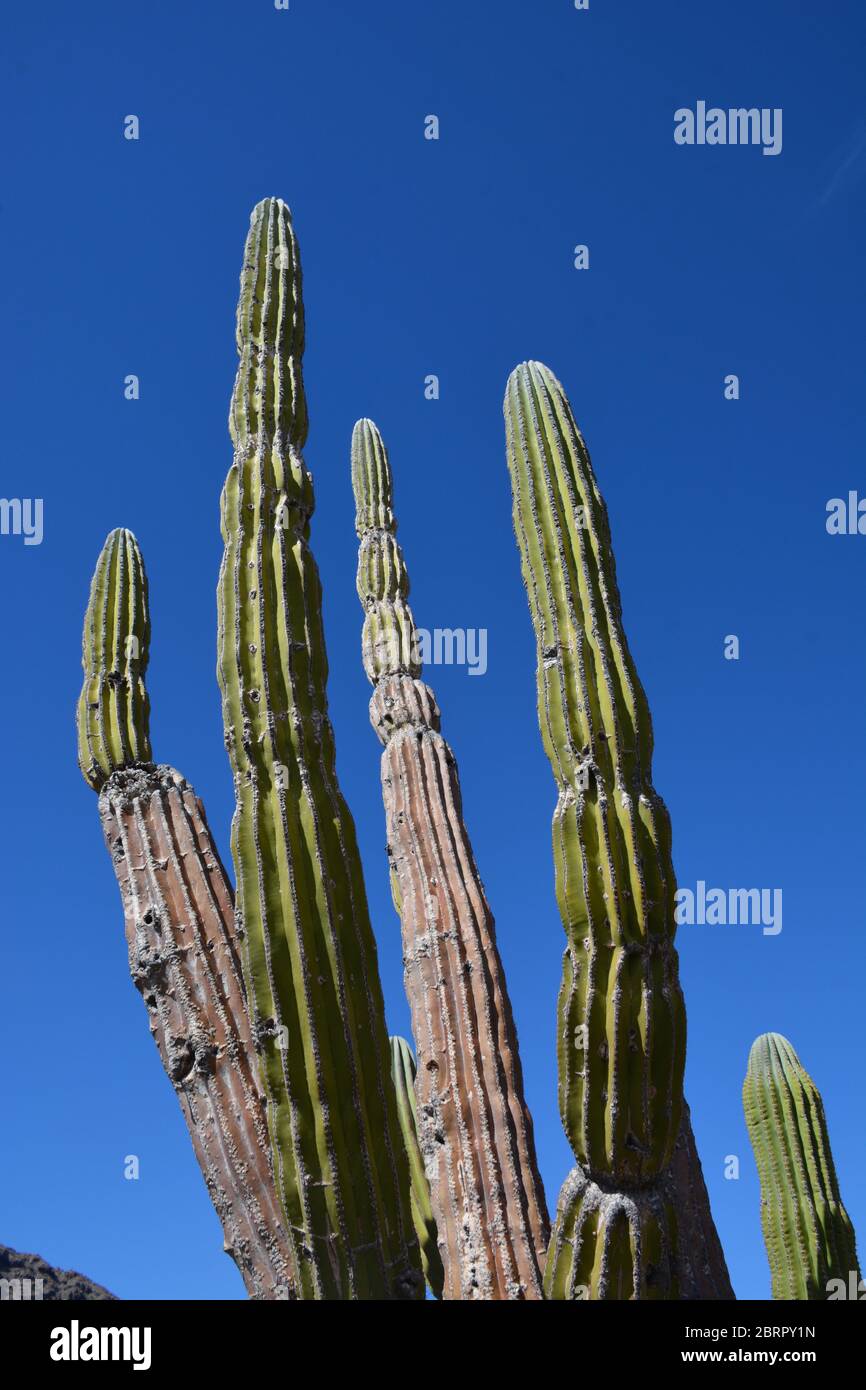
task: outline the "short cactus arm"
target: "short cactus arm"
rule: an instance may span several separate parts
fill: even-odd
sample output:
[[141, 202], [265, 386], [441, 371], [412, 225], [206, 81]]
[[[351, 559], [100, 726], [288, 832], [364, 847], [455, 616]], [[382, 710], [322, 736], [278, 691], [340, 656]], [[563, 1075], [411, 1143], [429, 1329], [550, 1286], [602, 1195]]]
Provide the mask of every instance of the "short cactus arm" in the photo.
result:
[[413, 1221], [419, 1242], [425, 1279], [430, 1290], [438, 1300], [443, 1296], [444, 1272], [437, 1242], [437, 1231], [419, 1138], [415, 1091], [416, 1063], [409, 1044], [402, 1037], [391, 1037], [392, 1075], [397, 1098], [399, 1120], [409, 1162]]
[[392, 479], [385, 446], [376, 425], [364, 419], [355, 426], [352, 445], [352, 473], [360, 541], [358, 591], [365, 613], [362, 647], [365, 670], [374, 687], [369, 716], [384, 747], [381, 773], [395, 904], [401, 919], [406, 986], [418, 1059], [417, 1091], [420, 1134], [443, 1259], [446, 1299], [530, 1299], [542, 1297], [540, 1265], [548, 1234], [546, 1202], [537, 1166], [531, 1120], [525, 1101], [516, 1032], [494, 925], [463, 818], [456, 762], [439, 729], [439, 713], [433, 693], [423, 682], [413, 619], [407, 602], [409, 583], [392, 509]]
[[760, 1177], [762, 1226], [771, 1271], [774, 1300], [827, 1300], [830, 1280], [842, 1280], [846, 1291], [853, 1274], [855, 1286], [860, 1279], [854, 1232], [840, 1195], [821, 1096], [789, 1041], [777, 1033], [760, 1036], [752, 1046], [743, 1091], [745, 1115]]
[[[99, 786], [100, 820], [122, 896], [131, 975], [147, 1006], [152, 1033], [183, 1112], [197, 1158], [224, 1230], [225, 1246], [237, 1264], [251, 1298], [272, 1299], [293, 1296], [289, 1243], [285, 1236], [270, 1161], [264, 1111], [237, 954], [231, 891], [201, 805], [192, 789], [176, 771], [130, 755], [149, 752], [144, 676], [150, 627], [144, 566], [136, 541], [129, 531], [111, 533], [98, 562], [84, 627], [84, 684], [79, 709], [79, 762], [91, 786]], [[137, 666], [122, 666], [132, 636], [138, 640]]]
[[146, 576], [138, 544], [130, 531], [119, 529], [110, 532], [101, 553], [92, 582], [83, 635], [82, 652], [84, 679], [77, 712], [79, 764], [86, 781], [97, 792], [115, 769], [133, 762], [150, 761], [149, 704], [144, 680], [149, 657], [150, 629]]
[[562, 1193], [545, 1275], [547, 1293], [553, 1298], [694, 1297], [679, 1240], [669, 1172], [682, 1131], [686, 1027], [674, 939], [675, 886], [667, 810], [651, 784], [652, 732], [647, 702], [626, 642], [605, 505], [564, 391], [548, 368], [526, 362], [509, 379], [505, 400], [507, 453], [512, 485], [514, 522], [537, 643], [537, 689], [540, 729], [558, 788], [553, 837], [557, 899], [567, 939], [557, 1029], [560, 1112], [578, 1164]]
[[327, 667], [318, 572], [308, 544], [314, 490], [300, 451], [307, 432], [302, 374], [303, 316], [299, 255], [288, 207], [278, 199], [266, 199], [253, 211], [245, 253], [237, 318], [238, 370], [229, 418], [235, 453], [222, 496], [223, 559], [218, 592], [219, 626], [218, 670], [228, 753], [234, 774], [237, 801], [231, 844], [237, 873], [237, 911], [243, 928], [249, 1000], [261, 1053], [274, 1162], [302, 1298], [330, 1299], [423, 1297], [423, 1280], [411, 1213], [408, 1167], [398, 1121], [380, 981], [353, 821], [339, 790], [326, 694]]

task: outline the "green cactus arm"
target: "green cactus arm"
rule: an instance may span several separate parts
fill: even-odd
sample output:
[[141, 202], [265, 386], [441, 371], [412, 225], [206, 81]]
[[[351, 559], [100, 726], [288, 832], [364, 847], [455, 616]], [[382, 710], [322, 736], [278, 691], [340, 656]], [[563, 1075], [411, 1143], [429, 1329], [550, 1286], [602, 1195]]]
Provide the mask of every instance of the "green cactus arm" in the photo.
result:
[[390, 1039], [391, 1047], [392, 1077], [397, 1098], [399, 1121], [409, 1163], [413, 1222], [418, 1237], [424, 1275], [429, 1289], [436, 1299], [443, 1298], [444, 1272], [437, 1242], [437, 1229], [430, 1198], [430, 1190], [420, 1146], [415, 1093], [416, 1064], [411, 1048], [404, 1038], [394, 1036]]
[[[584, 444], [561, 385], [547, 368], [531, 361], [515, 369], [508, 382], [504, 407], [514, 523], [537, 644], [537, 696], [542, 738], [559, 791], [553, 826], [556, 896], [567, 939], [557, 1027], [560, 1111], [578, 1166], [560, 1201], [546, 1272], [548, 1297], [568, 1297], [567, 1288], [590, 1287], [590, 1297], [657, 1297], [692, 1296], [684, 1279], [668, 1176], [683, 1123], [683, 1078], [686, 1030], [674, 937], [675, 884], [667, 810], [651, 784], [652, 731], [648, 705], [626, 642], [606, 509]], [[634, 1233], [653, 1229], [654, 1262]], [[573, 1262], [572, 1274], [562, 1274], [561, 1259]], [[577, 1216], [605, 1212], [605, 1222]], [[607, 1277], [611, 1259], [620, 1273]]]
[[547, 1210], [536, 1158], [531, 1118], [525, 1101], [517, 1036], [492, 914], [479, 875], [463, 815], [456, 759], [439, 731], [439, 711], [432, 691], [422, 682], [416, 630], [408, 602], [409, 580], [394, 521], [390, 464], [381, 434], [370, 420], [360, 420], [352, 436], [352, 474], [360, 545], [357, 586], [365, 616], [362, 641], [363, 664], [374, 689], [370, 705], [370, 719], [383, 745], [381, 775], [394, 899], [401, 921], [406, 988], [418, 1058], [419, 1129], [444, 1266], [446, 1299], [536, 1299], [542, 1296], [541, 1264], [549, 1233]]
[[339, 790], [326, 694], [327, 667], [318, 572], [307, 542], [313, 505], [312, 483], [299, 451], [307, 431], [302, 372], [303, 320], [300, 261], [288, 207], [278, 199], [265, 199], [253, 210], [241, 278], [237, 340], [240, 359], [229, 418], [235, 456], [222, 494], [223, 559], [218, 590], [218, 669], [227, 747], [235, 779], [236, 804], [232, 840], [250, 1006], [259, 1045], [278, 1188], [295, 1252], [295, 1278], [302, 1298], [423, 1298], [420, 1259], [411, 1216], [408, 1166], [397, 1116], [376, 951], [352, 818]]
[[84, 677], [77, 713], [79, 767], [88, 783], [97, 792], [115, 769], [136, 762], [148, 762], [151, 757], [149, 730], [149, 705], [144, 679], [149, 658], [150, 628], [146, 574], [137, 541], [130, 531], [116, 528], [106, 539], [93, 577], [83, 630], [82, 657]]
[[743, 1090], [744, 1112], [760, 1178], [762, 1227], [771, 1271], [774, 1300], [826, 1300], [830, 1280], [841, 1279], [847, 1288], [850, 1276], [860, 1279], [854, 1231], [841, 1199], [821, 1096], [789, 1041], [777, 1033], [760, 1035], [751, 1048]]
[[[685, 1018], [673, 945], [675, 887], [667, 812], [650, 783], [652, 739], [649, 711], [624, 636], [607, 516], [583, 442], [560, 384], [545, 367], [531, 362], [517, 369], [509, 380], [505, 404], [515, 523], [537, 639], [539, 716], [546, 750], [560, 791], [554, 826], [557, 894], [568, 939], [559, 1028], [561, 1107], [566, 1130], [579, 1160], [595, 1171], [638, 1181], [660, 1171], [670, 1159], [680, 1120], [685, 1043]], [[588, 1026], [591, 1044], [584, 1050], [575, 1044], [575, 1033]]]

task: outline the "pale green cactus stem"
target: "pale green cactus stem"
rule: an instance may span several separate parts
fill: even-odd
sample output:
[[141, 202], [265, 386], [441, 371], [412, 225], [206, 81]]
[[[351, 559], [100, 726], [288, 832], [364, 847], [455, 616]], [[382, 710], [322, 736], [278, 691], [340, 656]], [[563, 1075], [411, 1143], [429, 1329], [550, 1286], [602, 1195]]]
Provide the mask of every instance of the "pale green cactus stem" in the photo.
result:
[[825, 1300], [834, 1294], [831, 1281], [842, 1281], [842, 1297], [847, 1297], [850, 1286], [857, 1287], [860, 1279], [854, 1231], [841, 1199], [821, 1096], [790, 1043], [778, 1033], [760, 1035], [751, 1048], [743, 1091], [744, 1110], [760, 1178], [762, 1227], [772, 1276], [772, 1295], [775, 1300]]
[[[686, 1025], [674, 939], [675, 888], [668, 812], [651, 784], [652, 731], [648, 705], [625, 639], [607, 516], [587, 452], [561, 385], [544, 365], [525, 362], [510, 377], [505, 399], [508, 462], [512, 480], [514, 521], [537, 642], [538, 711], [543, 740], [559, 791], [552, 832], [557, 900], [567, 938], [557, 1024], [560, 1113], [579, 1166], [563, 1190], [545, 1275], [547, 1297], [634, 1298], [693, 1296], [684, 1285], [668, 1171], [681, 1131]], [[728, 1284], [722, 1259], [720, 1285]]]
[[149, 657], [150, 631], [147, 582], [140, 550], [132, 532], [118, 528], [107, 536], [93, 577], [83, 633], [82, 660], [84, 679], [77, 712], [79, 766], [89, 785], [97, 792], [116, 769], [138, 762], [149, 762], [152, 756], [149, 733], [149, 702], [144, 681]]
[[419, 1243], [425, 1280], [434, 1298], [441, 1299], [443, 1291], [444, 1272], [437, 1242], [437, 1228], [431, 1204], [429, 1183], [426, 1176], [423, 1156], [420, 1149], [415, 1091], [416, 1062], [408, 1042], [400, 1036], [391, 1037], [392, 1076], [397, 1098], [399, 1120], [409, 1163], [413, 1222]]
[[227, 747], [234, 772], [237, 803], [232, 835], [238, 918], [244, 932], [249, 999], [259, 1046], [277, 1180], [295, 1253], [294, 1285], [304, 1299], [423, 1297], [423, 1280], [411, 1213], [408, 1166], [398, 1120], [376, 956], [353, 821], [338, 788], [326, 693], [327, 668], [318, 573], [307, 543], [313, 503], [312, 483], [301, 456], [307, 425], [301, 365], [304, 338], [300, 263], [289, 210], [279, 199], [266, 199], [253, 211], [243, 266], [237, 321], [239, 364], [229, 419], [236, 454], [221, 497], [224, 552], [218, 593], [220, 682]]

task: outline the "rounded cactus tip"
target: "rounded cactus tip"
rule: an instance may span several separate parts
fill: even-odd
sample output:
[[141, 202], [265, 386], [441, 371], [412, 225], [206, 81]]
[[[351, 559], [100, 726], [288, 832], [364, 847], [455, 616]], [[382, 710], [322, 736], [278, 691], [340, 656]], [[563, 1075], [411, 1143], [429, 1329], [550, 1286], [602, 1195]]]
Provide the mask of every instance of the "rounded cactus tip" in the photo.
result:
[[748, 1072], [753, 1074], [760, 1072], [773, 1071], [785, 1066], [802, 1067], [795, 1049], [788, 1039], [776, 1032], [768, 1032], [757, 1037], [751, 1046], [748, 1062]]
[[290, 221], [292, 215], [290, 206], [281, 198], [274, 196], [270, 196], [262, 199], [255, 205], [250, 215], [250, 222], [253, 223], [264, 216], [272, 209], [278, 213], [283, 212]]
[[508, 378], [507, 391], [519, 386], [540, 385], [564, 395], [564, 389], [553, 371], [543, 363], [535, 360], [527, 360], [517, 365]]

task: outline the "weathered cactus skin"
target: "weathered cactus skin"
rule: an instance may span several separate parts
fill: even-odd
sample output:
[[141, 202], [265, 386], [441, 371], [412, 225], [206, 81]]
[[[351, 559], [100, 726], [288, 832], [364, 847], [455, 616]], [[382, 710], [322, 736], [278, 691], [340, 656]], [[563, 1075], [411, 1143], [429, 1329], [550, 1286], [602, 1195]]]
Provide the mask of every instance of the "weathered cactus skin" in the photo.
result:
[[150, 632], [147, 581], [139, 546], [131, 532], [116, 528], [106, 539], [93, 577], [83, 634], [82, 657], [84, 680], [77, 712], [79, 764], [87, 783], [97, 792], [114, 770], [133, 762], [150, 761], [149, 706], [144, 680], [149, 656]]
[[99, 793], [100, 818], [122, 896], [131, 975], [147, 1006], [151, 1031], [179, 1101], [208, 1190], [224, 1230], [225, 1248], [238, 1265], [250, 1297], [257, 1299], [293, 1298], [290, 1243], [285, 1232], [272, 1171], [263, 1096], [257, 1074], [234, 927], [232, 893], [201, 806], [192, 788], [172, 767], [138, 765], [115, 771]]
[[266, 199], [253, 211], [243, 265], [237, 321], [238, 367], [229, 424], [236, 453], [222, 495], [223, 560], [219, 585], [219, 677], [228, 752], [234, 773], [237, 803], [231, 842], [237, 877], [236, 908], [244, 936], [248, 995], [261, 1061], [277, 1181], [293, 1246], [293, 1284], [305, 1299], [423, 1298], [423, 1278], [411, 1214], [408, 1165], [399, 1126], [375, 947], [352, 818], [339, 791], [326, 697], [327, 670], [318, 571], [308, 546], [313, 487], [300, 453], [308, 429], [301, 368], [304, 334], [300, 263], [289, 210], [279, 199]]
[[420, 1136], [445, 1272], [445, 1299], [536, 1299], [542, 1296], [541, 1266], [549, 1230], [545, 1199], [537, 1167], [531, 1120], [525, 1103], [516, 1032], [491, 915], [463, 820], [456, 762], [440, 732], [439, 713], [432, 691], [422, 682], [413, 618], [406, 601], [409, 583], [392, 510], [392, 479], [383, 441], [374, 423], [364, 419], [355, 426], [352, 445], [352, 475], [357, 508], [356, 529], [361, 540], [357, 587], [365, 614], [362, 647], [365, 670], [374, 687], [369, 716], [384, 747], [381, 772], [395, 903], [401, 918], [406, 986], [418, 1059], [416, 1087]]
[[199, 801], [179, 773], [140, 759], [150, 752], [147, 693], [144, 684], [150, 634], [145, 568], [133, 534], [118, 529], [109, 535], [97, 564], [84, 625], [84, 682], [79, 704], [79, 763], [90, 785], [99, 791], [100, 818], [122, 897], [132, 979], [144, 997], [160, 1056], [178, 1097], [202, 1172], [223, 1227], [226, 1250], [234, 1257], [251, 1298], [291, 1298], [289, 1252], [271, 1167], [263, 1098], [257, 1076], [235, 939], [232, 894]]
[[777, 1033], [760, 1035], [751, 1048], [743, 1091], [744, 1111], [761, 1183], [761, 1221], [771, 1271], [773, 1300], [826, 1301], [831, 1280], [841, 1280], [846, 1291], [853, 1273], [855, 1286], [860, 1277], [854, 1230], [841, 1199], [821, 1096], [789, 1041]]
[[444, 1285], [444, 1272], [437, 1242], [437, 1229], [430, 1198], [430, 1191], [419, 1141], [415, 1089], [416, 1065], [413, 1053], [407, 1041], [401, 1037], [391, 1037], [392, 1077], [396, 1091], [399, 1120], [409, 1163], [413, 1220], [419, 1243], [425, 1280], [434, 1298], [441, 1299]]
[[731, 1300], [735, 1298], [721, 1243], [714, 1223], [703, 1172], [692, 1129], [689, 1107], [684, 1100], [680, 1132], [670, 1166], [664, 1175], [663, 1187], [669, 1194], [676, 1216], [676, 1250], [675, 1271], [680, 1300]]
[[686, 1026], [675, 945], [675, 888], [668, 812], [651, 785], [652, 731], [648, 705], [625, 640], [606, 510], [563, 389], [546, 366], [525, 362], [509, 379], [504, 403], [515, 529], [537, 642], [538, 711], [543, 741], [559, 789], [553, 832], [557, 900], [567, 938], [557, 1024], [560, 1113], [578, 1164], [560, 1199], [544, 1284], [549, 1297], [635, 1298], [696, 1296], [683, 1286], [677, 1256], [676, 1206], [668, 1189], [669, 1171], [682, 1125]]

